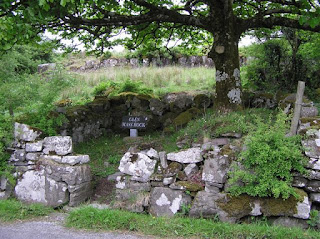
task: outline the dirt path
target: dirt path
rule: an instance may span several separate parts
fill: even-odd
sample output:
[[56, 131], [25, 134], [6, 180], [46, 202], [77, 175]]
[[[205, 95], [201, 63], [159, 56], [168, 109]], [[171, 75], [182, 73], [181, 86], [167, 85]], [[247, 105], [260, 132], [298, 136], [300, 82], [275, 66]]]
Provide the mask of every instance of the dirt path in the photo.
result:
[[64, 220], [67, 214], [59, 213], [54, 213], [48, 216], [30, 221], [17, 221], [13, 223], [0, 223], [0, 238], [3, 239], [103, 239], [142, 239], [155, 238], [145, 236], [133, 235], [124, 233], [104, 232], [96, 232], [81, 230], [70, 229], [63, 226]]

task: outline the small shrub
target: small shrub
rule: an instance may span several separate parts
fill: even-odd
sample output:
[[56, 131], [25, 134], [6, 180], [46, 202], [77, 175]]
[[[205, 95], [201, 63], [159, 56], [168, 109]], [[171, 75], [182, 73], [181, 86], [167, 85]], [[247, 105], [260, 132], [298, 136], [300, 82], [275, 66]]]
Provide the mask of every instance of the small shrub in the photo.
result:
[[[294, 170], [300, 173], [306, 173], [303, 164], [305, 160], [301, 153], [301, 149], [300, 136], [286, 137], [286, 133], [288, 128], [286, 122], [287, 119], [285, 114], [279, 113], [273, 126], [270, 118], [267, 122], [263, 122], [261, 118], [256, 119], [257, 128], [248, 135], [245, 142], [247, 149], [241, 153], [241, 157], [240, 161], [245, 169], [236, 168], [231, 174], [231, 184], [234, 184], [229, 191], [234, 195], [239, 195], [245, 193], [252, 196], [267, 197], [273, 197], [277, 198], [281, 196], [283, 199], [287, 199], [290, 195], [298, 196], [291, 185], [293, 178], [292, 174]], [[237, 186], [236, 183], [240, 181], [243, 182], [244, 186]]]
[[314, 228], [315, 227], [319, 224], [317, 223], [320, 223], [320, 218], [319, 211], [315, 210], [311, 210], [310, 213], [310, 217], [308, 221], [306, 222], [310, 225], [309, 226]]

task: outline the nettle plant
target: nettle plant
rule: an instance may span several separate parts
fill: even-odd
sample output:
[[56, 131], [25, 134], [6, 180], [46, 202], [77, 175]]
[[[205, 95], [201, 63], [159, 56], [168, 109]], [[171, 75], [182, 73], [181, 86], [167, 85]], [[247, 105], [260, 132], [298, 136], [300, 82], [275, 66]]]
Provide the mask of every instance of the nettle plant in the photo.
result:
[[277, 116], [273, 125], [270, 117], [265, 123], [261, 118], [257, 118], [255, 129], [247, 137], [245, 141], [246, 149], [241, 154], [240, 159], [241, 167], [235, 165], [233, 170], [230, 174], [231, 186], [230, 191], [232, 195], [247, 194], [251, 196], [266, 197], [271, 197], [287, 199], [291, 195], [298, 197], [292, 186], [293, 172], [298, 172], [302, 174], [306, 173], [304, 166], [306, 159], [302, 156], [301, 136], [285, 137], [288, 130], [287, 116], [281, 111]]

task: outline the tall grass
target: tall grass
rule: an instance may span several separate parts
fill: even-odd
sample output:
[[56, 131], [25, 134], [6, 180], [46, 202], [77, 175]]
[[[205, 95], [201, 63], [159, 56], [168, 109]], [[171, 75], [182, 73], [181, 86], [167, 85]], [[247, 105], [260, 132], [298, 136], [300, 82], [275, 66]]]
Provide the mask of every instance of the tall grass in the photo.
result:
[[72, 87], [65, 89], [62, 93], [61, 97], [70, 99], [75, 103], [80, 103], [84, 101], [89, 100], [92, 95], [94, 87], [103, 82], [111, 81], [116, 82], [123, 82], [129, 79], [131, 81], [142, 82], [147, 87], [153, 90], [153, 95], [160, 96], [170, 92], [189, 91], [212, 91], [215, 84], [215, 70], [211, 68], [200, 67], [192, 68], [186, 68], [174, 66], [169, 67], [160, 68], [150, 67], [133, 68], [125, 67], [113, 67], [101, 69], [96, 71], [75, 73], [74, 77], [78, 79], [77, 84]]

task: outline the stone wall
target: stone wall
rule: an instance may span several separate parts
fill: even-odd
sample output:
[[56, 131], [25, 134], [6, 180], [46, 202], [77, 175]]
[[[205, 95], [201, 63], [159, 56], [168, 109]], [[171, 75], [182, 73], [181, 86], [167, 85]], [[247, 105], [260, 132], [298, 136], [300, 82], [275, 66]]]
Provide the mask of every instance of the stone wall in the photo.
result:
[[[194, 144], [192, 148], [185, 149], [175, 153], [158, 152], [152, 148], [147, 150], [140, 151], [132, 147], [121, 159], [118, 173], [116, 179], [116, 200], [112, 207], [137, 212], [147, 212], [155, 216], [162, 216], [171, 217], [178, 213], [187, 213], [190, 217], [218, 218], [222, 221], [236, 222], [253, 217], [266, 216], [276, 225], [297, 225], [304, 228], [308, 227], [307, 221], [310, 217], [311, 209], [319, 210], [320, 202], [320, 130], [309, 128], [304, 132], [307, 138], [301, 142], [305, 149], [304, 154], [310, 159], [306, 167], [309, 172], [306, 176], [295, 174], [293, 185], [299, 197], [298, 199], [292, 196], [287, 200], [271, 198], [259, 198], [243, 195], [232, 197], [227, 190], [230, 186], [228, 174], [230, 167], [236, 156], [242, 149], [240, 134], [226, 135], [226, 137], [212, 139], [203, 144]], [[312, 120], [320, 123], [320, 116]], [[301, 123], [299, 131], [305, 126]]]
[[15, 140], [11, 149], [12, 153], [8, 163], [14, 167], [14, 176], [16, 179], [16, 185], [12, 186], [5, 178], [1, 178], [0, 198], [7, 198], [12, 194], [19, 200], [27, 202], [35, 202], [54, 207], [58, 207], [64, 205], [74, 206], [79, 204], [86, 200], [91, 194], [92, 187], [91, 182], [91, 172], [88, 164], [90, 160], [88, 155], [73, 155], [72, 139], [68, 136], [57, 136], [41, 138], [42, 132], [23, 124], [15, 123]]
[[96, 138], [104, 134], [109, 134], [110, 132], [121, 133], [129, 133], [129, 129], [122, 129], [121, 126], [122, 117], [127, 115], [140, 116], [148, 116], [148, 128], [144, 131], [140, 131], [141, 134], [158, 130], [163, 130], [167, 132], [172, 132], [176, 129], [185, 126], [191, 120], [198, 116], [205, 110], [212, 105], [212, 96], [209, 94], [191, 94], [183, 92], [179, 93], [170, 93], [160, 99], [149, 97], [151, 96], [139, 95], [134, 93], [126, 92], [116, 97], [110, 98], [102, 96], [96, 97], [94, 101], [82, 106], [63, 107], [63, 104], [57, 108], [57, 112], [66, 116], [68, 123], [64, 124], [60, 129], [60, 135], [71, 135], [74, 143], [82, 142], [91, 138]]
[[75, 71], [85, 71], [96, 70], [101, 68], [118, 67], [131, 67], [135, 68], [140, 67], [147, 67], [151, 66], [158, 67], [172, 66], [175, 65], [185, 67], [214, 67], [214, 63], [212, 59], [205, 56], [191, 56], [187, 57], [181, 57], [175, 60], [167, 58], [146, 58], [142, 59], [134, 58], [129, 59], [123, 58], [110, 58], [102, 61], [96, 60], [92, 60], [86, 61], [85, 65], [80, 67], [70, 67], [70, 70]]

